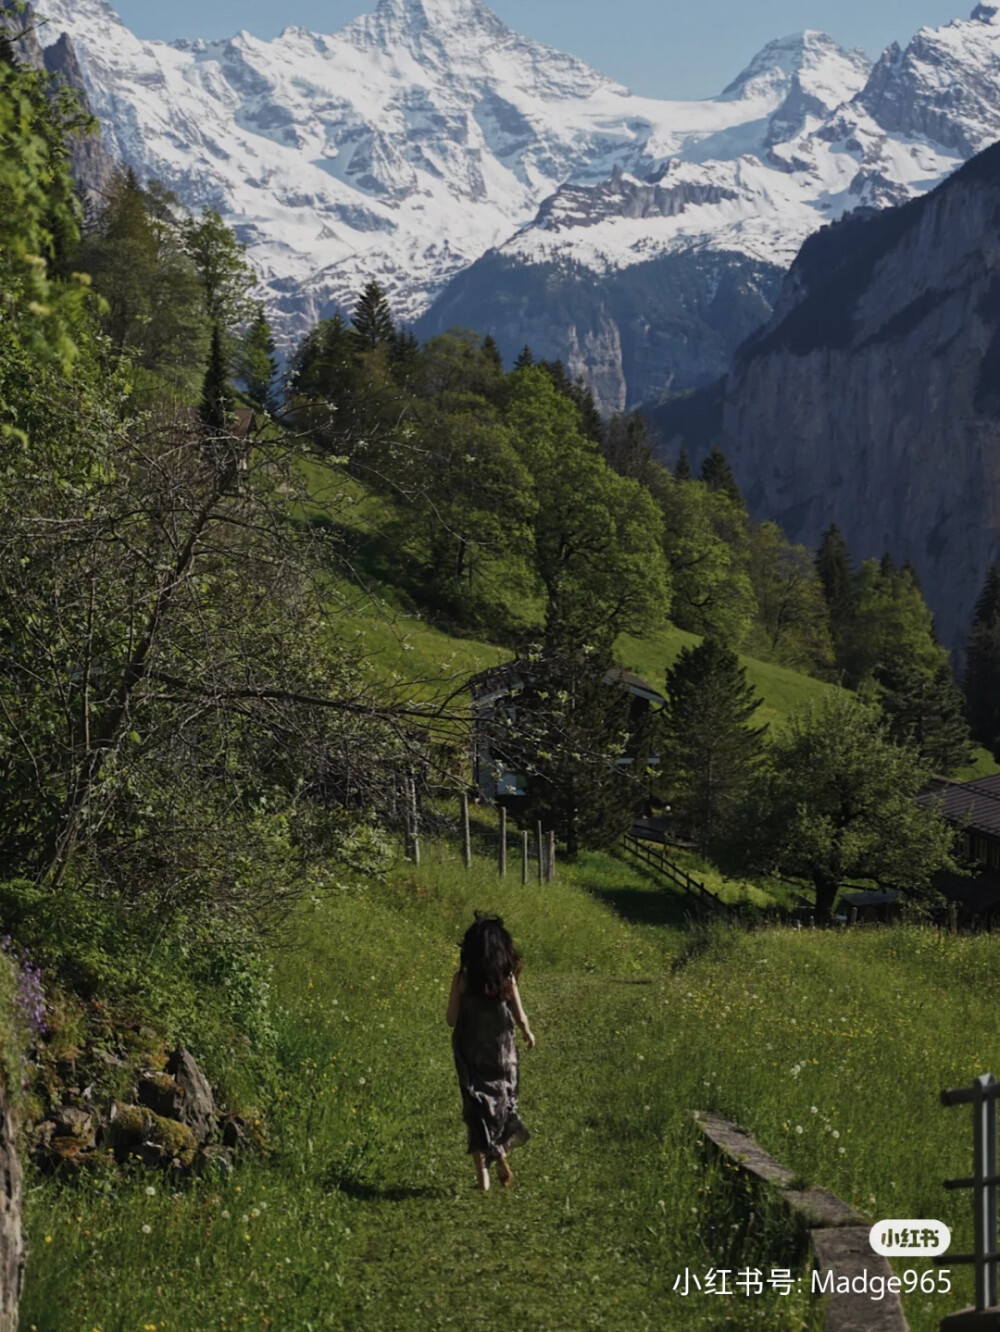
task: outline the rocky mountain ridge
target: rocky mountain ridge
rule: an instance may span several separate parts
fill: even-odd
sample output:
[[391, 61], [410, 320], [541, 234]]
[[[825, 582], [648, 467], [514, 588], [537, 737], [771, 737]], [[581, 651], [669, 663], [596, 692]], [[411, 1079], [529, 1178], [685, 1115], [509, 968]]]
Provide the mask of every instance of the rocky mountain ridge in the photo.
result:
[[[920, 32], [904, 51], [892, 46], [874, 66], [862, 52], [845, 52], [822, 33], [806, 32], [769, 43], [718, 97], [693, 104], [637, 97], [579, 60], [515, 34], [479, 0], [385, 0], [332, 36], [291, 26], [270, 43], [242, 33], [220, 42], [144, 42], [127, 30], [106, 0], [46, 0], [45, 45], [70, 32], [90, 99], [113, 154], [146, 177], [158, 177], [192, 207], [216, 206], [249, 246], [286, 347], [318, 318], [350, 304], [365, 280], [374, 276], [388, 289], [397, 314], [428, 334], [457, 321], [495, 334], [508, 357], [533, 338], [539, 355], [561, 355], [573, 373], [588, 377], [609, 409], [712, 380], [753, 323], [767, 317], [784, 273], [806, 236], [857, 206], [881, 207], [924, 193], [996, 134], [1000, 125], [1000, 25], [995, 7], [979, 4], [970, 19]], [[648, 284], [683, 296], [663, 337], [626, 293]], [[517, 272], [524, 302], [510, 301], [510, 274]]]

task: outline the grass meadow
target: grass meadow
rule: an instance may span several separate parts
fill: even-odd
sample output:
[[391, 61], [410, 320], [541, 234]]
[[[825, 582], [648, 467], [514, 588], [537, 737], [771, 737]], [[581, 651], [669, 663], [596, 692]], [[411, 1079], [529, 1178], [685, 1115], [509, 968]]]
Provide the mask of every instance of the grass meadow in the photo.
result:
[[[938, 1107], [938, 1092], [1000, 1064], [995, 1015], [1000, 949], [991, 937], [951, 937], [918, 927], [827, 932], [774, 928], [752, 934], [691, 925], [680, 897], [613, 856], [587, 855], [548, 886], [499, 879], [491, 862], [478, 857], [468, 873], [451, 846], [435, 845], [419, 870], [402, 862], [385, 882], [346, 890], [305, 906], [273, 962], [281, 1080], [268, 1114], [270, 1150], [227, 1177], [170, 1184], [159, 1176], [92, 1176], [68, 1185], [29, 1176], [26, 1209], [31, 1248], [21, 1326], [41, 1332], [263, 1332], [477, 1330], [511, 1325], [542, 1331], [745, 1328], [781, 1332], [820, 1327], [820, 1313], [798, 1285], [787, 1295], [683, 1295], [673, 1287], [686, 1267], [803, 1271], [801, 1240], [780, 1211], [746, 1190], [705, 1152], [689, 1113], [698, 1106], [734, 1118], [805, 1181], [829, 1187], [871, 1218], [940, 1217], [953, 1227], [956, 1250], [970, 1244], [969, 1199], [941, 1189], [942, 1177], [967, 1173], [971, 1159], [969, 1112]], [[459, 939], [475, 908], [501, 910], [526, 959], [521, 990], [539, 1045], [522, 1056], [521, 1109], [534, 1139], [511, 1159], [517, 1177], [510, 1191], [473, 1192], [444, 1008]], [[969, 1273], [957, 1273], [954, 1296], [910, 1298], [906, 1308], [913, 1332], [927, 1332], [972, 1294]]]

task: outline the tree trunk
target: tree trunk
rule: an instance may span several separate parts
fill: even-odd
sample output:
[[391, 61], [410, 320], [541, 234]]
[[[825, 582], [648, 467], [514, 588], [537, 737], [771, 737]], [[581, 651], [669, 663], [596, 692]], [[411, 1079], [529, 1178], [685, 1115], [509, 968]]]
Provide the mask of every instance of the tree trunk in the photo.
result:
[[825, 925], [829, 924], [839, 885], [835, 879], [815, 872], [813, 876], [816, 897], [815, 908], [816, 923], [820, 925]]

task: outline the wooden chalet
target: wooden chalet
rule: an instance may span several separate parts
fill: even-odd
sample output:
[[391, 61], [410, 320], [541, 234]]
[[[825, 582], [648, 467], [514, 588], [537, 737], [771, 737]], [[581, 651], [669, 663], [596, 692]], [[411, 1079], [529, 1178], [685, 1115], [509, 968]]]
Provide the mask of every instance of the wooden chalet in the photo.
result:
[[1000, 774], [963, 781], [936, 777], [918, 799], [921, 804], [936, 806], [947, 820], [962, 832], [962, 858], [976, 869], [971, 877], [942, 873], [935, 882], [944, 895], [959, 906], [966, 917], [985, 916], [1000, 925]]
[[[480, 799], [489, 804], [502, 803], [514, 809], [527, 793], [527, 776], [506, 764], [503, 757], [491, 749], [489, 722], [494, 721], [501, 709], [513, 723], [517, 719], [518, 697], [530, 679], [530, 664], [523, 661], [512, 661], [482, 672], [471, 680], [473, 730], [472, 781]], [[651, 711], [659, 711], [666, 703], [665, 697], [639, 675], [615, 666], [604, 676], [607, 687], [625, 689], [631, 696], [630, 721], [637, 728], [640, 720]], [[627, 755], [618, 761], [625, 767], [634, 760]], [[651, 754], [650, 763], [658, 762], [657, 756]]]

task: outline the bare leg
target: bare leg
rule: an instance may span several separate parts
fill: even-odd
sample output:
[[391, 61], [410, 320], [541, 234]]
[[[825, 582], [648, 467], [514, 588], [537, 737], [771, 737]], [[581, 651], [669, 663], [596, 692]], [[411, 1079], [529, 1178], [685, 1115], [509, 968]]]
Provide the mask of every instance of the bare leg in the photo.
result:
[[490, 1186], [489, 1172], [487, 1163], [484, 1154], [480, 1152], [474, 1152], [473, 1158], [477, 1176], [477, 1187], [484, 1191], [488, 1191]]
[[498, 1160], [498, 1177], [502, 1186], [506, 1188], [510, 1185], [513, 1179], [513, 1173], [506, 1158], [505, 1154], [501, 1153]]

